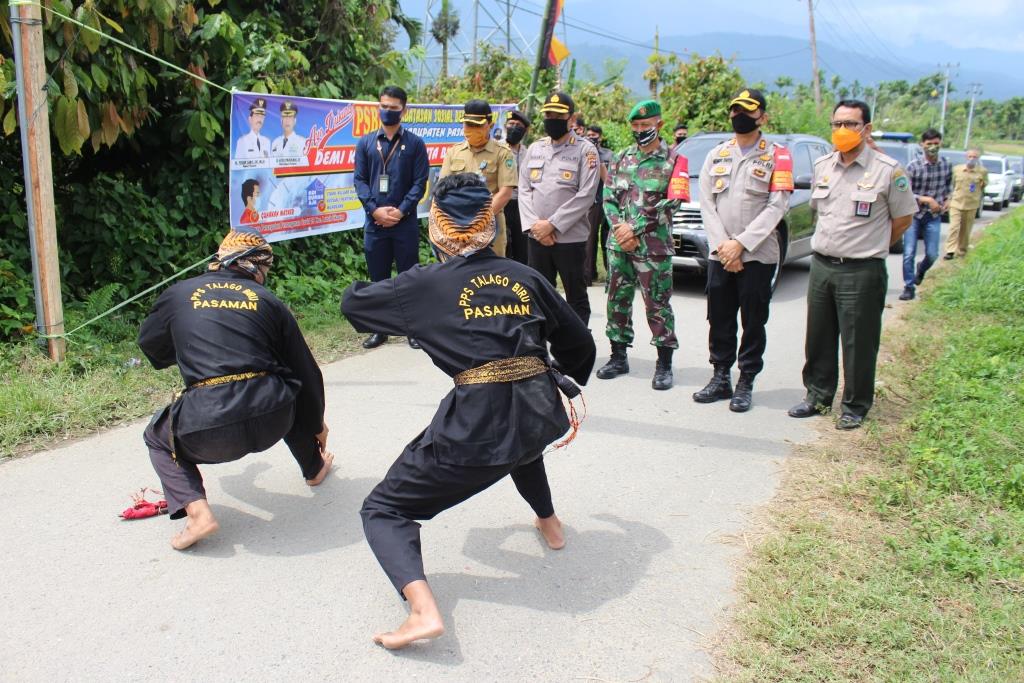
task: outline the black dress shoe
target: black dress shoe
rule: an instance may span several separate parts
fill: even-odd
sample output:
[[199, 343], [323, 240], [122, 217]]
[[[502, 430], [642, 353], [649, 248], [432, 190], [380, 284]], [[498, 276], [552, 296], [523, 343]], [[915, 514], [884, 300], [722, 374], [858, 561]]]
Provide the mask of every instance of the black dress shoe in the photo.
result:
[[813, 404], [806, 400], [805, 400], [789, 409], [788, 414], [790, 417], [799, 418], [805, 418], [821, 414], [823, 413], [819, 406]]
[[861, 428], [864, 417], [850, 413], [843, 413], [837, 421], [836, 424], [836, 429], [841, 430], [849, 430]]
[[407, 337], [407, 343], [410, 348], [418, 350], [422, 348], [420, 344], [416, 338], [412, 337]]
[[373, 333], [364, 340], [362, 344], [363, 348], [368, 349], [373, 349], [385, 343], [388, 339], [387, 335], [379, 333]]
[[943, 256], [944, 260], [953, 260], [956, 254], [952, 253], [947, 253]]
[[899, 296], [899, 300], [904, 301], [913, 300], [915, 297], [915, 290], [913, 286], [905, 286], [903, 293]]

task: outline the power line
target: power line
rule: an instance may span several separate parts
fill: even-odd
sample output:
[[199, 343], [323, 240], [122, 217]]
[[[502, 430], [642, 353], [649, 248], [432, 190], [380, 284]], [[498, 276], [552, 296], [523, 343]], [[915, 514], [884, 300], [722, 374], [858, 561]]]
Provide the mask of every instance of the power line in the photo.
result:
[[[829, 7], [837, 16], [839, 21], [847, 26], [848, 31], [844, 34], [848, 36], [847, 40], [854, 38], [864, 51], [863, 57], [873, 63], [875, 67], [883, 70], [890, 74], [895, 74], [901, 79], [909, 77], [912, 79], [917, 77], [916, 73], [903, 68], [901, 58], [895, 56], [895, 64], [880, 57], [878, 48], [872, 46], [859, 27], [834, 2]], [[872, 32], [871, 34], [882, 48], [888, 50]], [[858, 14], [861, 24], [867, 26], [862, 16]], [[833, 29], [838, 31], [835, 26], [823, 19]], [[843, 43], [843, 38], [838, 41]]]

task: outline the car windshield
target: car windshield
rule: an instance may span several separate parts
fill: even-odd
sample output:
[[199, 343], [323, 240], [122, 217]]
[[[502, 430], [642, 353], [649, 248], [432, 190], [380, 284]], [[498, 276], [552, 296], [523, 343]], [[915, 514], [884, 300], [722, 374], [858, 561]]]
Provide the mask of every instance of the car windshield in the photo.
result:
[[966, 163], [966, 152], [961, 150], [940, 150], [940, 156], [947, 159], [951, 164], [956, 165]]
[[679, 152], [687, 158], [690, 177], [697, 178], [707, 155], [715, 146], [730, 138], [717, 136], [698, 136], [685, 140], [678, 148]]
[[1002, 174], [1004, 172], [1003, 161], [999, 159], [988, 159], [982, 158], [981, 163], [989, 172]]

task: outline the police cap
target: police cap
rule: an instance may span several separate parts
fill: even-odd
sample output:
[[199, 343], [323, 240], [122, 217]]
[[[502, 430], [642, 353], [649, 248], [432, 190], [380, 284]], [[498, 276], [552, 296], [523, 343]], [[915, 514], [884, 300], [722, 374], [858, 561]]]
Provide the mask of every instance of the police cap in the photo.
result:
[[529, 128], [531, 124], [529, 119], [525, 113], [518, 110], [514, 110], [509, 113], [508, 118], [511, 120], [515, 120], [521, 123], [526, 127]]
[[290, 101], [286, 100], [280, 106], [280, 117], [293, 117], [297, 115], [297, 109], [294, 104]]
[[761, 91], [755, 89], [745, 88], [738, 93], [729, 103], [729, 108], [738, 106], [749, 112], [753, 112], [760, 108], [762, 111], [766, 111], [766, 101]]
[[572, 115], [575, 111], [575, 104], [571, 97], [565, 93], [560, 91], [551, 94], [546, 100], [541, 108], [541, 112], [545, 113], [549, 112], [557, 114], [567, 114]]
[[463, 122], [473, 125], [484, 125], [492, 121], [492, 111], [490, 105], [485, 101], [481, 99], [474, 99], [467, 102], [464, 106], [464, 113]]
[[257, 114], [266, 114], [266, 109], [267, 103], [265, 98], [260, 97], [255, 99], [249, 106], [249, 111], [250, 115]]
[[657, 116], [661, 116], [662, 112], [660, 104], [655, 100], [649, 100], [639, 101], [632, 109], [629, 114], [628, 119], [630, 121], [649, 118]]

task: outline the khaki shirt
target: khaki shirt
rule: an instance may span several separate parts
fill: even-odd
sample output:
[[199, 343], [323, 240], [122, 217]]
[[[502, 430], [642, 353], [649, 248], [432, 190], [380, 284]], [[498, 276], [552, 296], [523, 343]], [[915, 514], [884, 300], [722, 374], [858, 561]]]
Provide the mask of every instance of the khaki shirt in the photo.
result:
[[730, 239], [735, 239], [743, 245], [742, 260], [773, 264], [779, 262], [780, 252], [778, 241], [772, 237], [786, 212], [791, 191], [769, 191], [775, 164], [775, 150], [785, 148], [762, 137], [744, 156], [735, 138], [715, 147], [706, 157], [699, 175], [700, 206], [704, 229], [707, 234], [711, 260], [718, 260], [716, 248]]
[[844, 166], [839, 152], [835, 151], [816, 160], [814, 167], [811, 207], [817, 214], [816, 228], [810, 244], [816, 253], [839, 258], [887, 258], [892, 233], [891, 219], [912, 216], [917, 210], [917, 203], [904, 170], [895, 159], [866, 146], [849, 166]]
[[482, 175], [492, 196], [502, 187], [516, 187], [518, 180], [517, 168], [514, 154], [510, 148], [497, 142], [493, 139], [489, 139], [486, 145], [479, 151], [472, 150], [466, 140], [451, 146], [448, 150], [443, 162], [439, 177], [441, 178], [454, 174], [468, 172]]
[[[523, 160], [524, 160], [529, 146], [523, 141], [519, 146], [518, 150], [513, 150], [510, 145], [509, 148], [511, 150], [516, 161], [517, 170], [523, 168]], [[517, 174], [517, 186], [513, 189], [512, 200], [518, 200], [518, 172]]]
[[533, 143], [528, 150], [520, 170], [519, 185], [519, 208], [523, 231], [528, 232], [537, 220], [548, 219], [556, 228], [556, 241], [560, 243], [577, 243], [586, 241], [590, 231], [588, 212], [593, 204], [600, 176], [598, 151], [590, 141], [570, 133], [565, 142], [555, 145], [548, 136]]
[[975, 210], [981, 205], [983, 194], [988, 181], [988, 171], [979, 162], [973, 169], [969, 169], [965, 164], [955, 166], [953, 170], [953, 186], [950, 207], [959, 210]]

